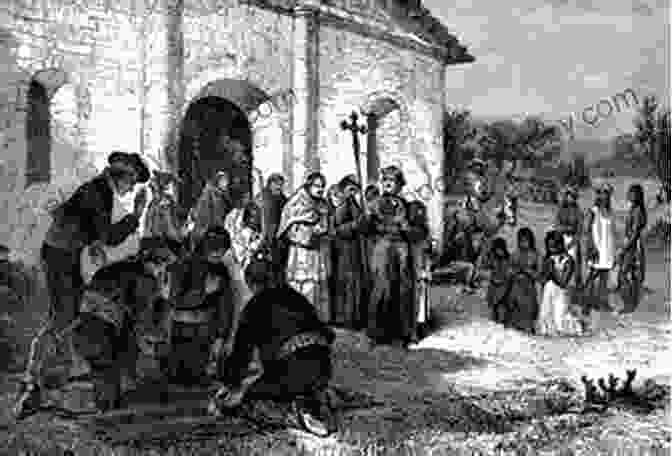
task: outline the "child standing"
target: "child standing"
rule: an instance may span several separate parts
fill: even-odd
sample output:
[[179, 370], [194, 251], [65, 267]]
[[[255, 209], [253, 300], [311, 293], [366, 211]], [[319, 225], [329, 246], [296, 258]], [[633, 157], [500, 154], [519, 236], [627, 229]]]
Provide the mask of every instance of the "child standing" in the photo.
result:
[[538, 334], [547, 336], [560, 335], [574, 336], [583, 334], [583, 327], [580, 320], [571, 313], [570, 308], [571, 299], [568, 287], [572, 280], [576, 271], [574, 261], [565, 248], [563, 235], [558, 231], [552, 230], [546, 236], [546, 256], [543, 263], [541, 275], [543, 284], [542, 300], [536, 329]]
[[512, 326], [522, 331], [533, 333], [539, 310], [536, 284], [539, 278], [539, 257], [533, 232], [529, 228], [525, 227], [518, 230], [517, 237], [517, 250], [512, 257], [513, 278], [510, 296], [510, 302], [512, 313], [510, 322]]
[[488, 260], [486, 266], [491, 271], [489, 285], [487, 293], [487, 302], [491, 313], [491, 317], [495, 322], [503, 324], [507, 326], [510, 324], [510, 308], [509, 303], [511, 271], [510, 256], [507, 248], [506, 241], [502, 238], [496, 238], [492, 242]]

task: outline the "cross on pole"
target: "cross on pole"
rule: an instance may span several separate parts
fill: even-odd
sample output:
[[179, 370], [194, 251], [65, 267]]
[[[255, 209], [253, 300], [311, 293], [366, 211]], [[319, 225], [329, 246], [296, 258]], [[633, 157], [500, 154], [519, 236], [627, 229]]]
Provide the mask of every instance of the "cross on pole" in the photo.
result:
[[[343, 120], [340, 125], [342, 130], [351, 132], [352, 136], [353, 151], [356, 165], [357, 177], [359, 181], [360, 187], [363, 186], [361, 167], [361, 152], [360, 148], [359, 135], [368, 133], [365, 125], [359, 125], [358, 122], [359, 115], [353, 110], [349, 117], [350, 122]], [[364, 204], [364, 200], [362, 197], [362, 204]]]

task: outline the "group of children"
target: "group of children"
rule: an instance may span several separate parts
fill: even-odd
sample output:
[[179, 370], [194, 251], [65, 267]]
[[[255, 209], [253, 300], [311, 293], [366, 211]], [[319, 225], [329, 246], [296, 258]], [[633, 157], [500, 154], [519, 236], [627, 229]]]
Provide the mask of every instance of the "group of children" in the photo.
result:
[[[529, 228], [523, 227], [517, 231], [517, 249], [513, 254], [509, 253], [505, 239], [499, 237], [494, 239], [484, 266], [491, 271], [487, 296], [487, 302], [493, 320], [508, 327], [533, 334], [550, 336], [557, 335], [581, 335], [585, 330], [583, 322], [571, 312], [571, 296], [570, 285], [576, 276], [576, 263], [567, 251], [562, 234], [556, 230], [549, 231], [545, 237], [545, 252], [542, 260], [536, 245], [535, 236]], [[537, 290], [541, 286], [541, 295]]]

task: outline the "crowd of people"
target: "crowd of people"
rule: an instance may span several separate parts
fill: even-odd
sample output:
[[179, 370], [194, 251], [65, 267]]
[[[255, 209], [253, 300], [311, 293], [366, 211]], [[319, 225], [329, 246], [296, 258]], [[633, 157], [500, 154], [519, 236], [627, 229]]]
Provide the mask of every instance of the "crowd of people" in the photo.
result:
[[[584, 320], [572, 310], [574, 296], [584, 296], [584, 311], [607, 305], [610, 271], [619, 265], [618, 283], [628, 312], [635, 308], [644, 278], [644, 251], [640, 235], [647, 221], [641, 185], [630, 188], [625, 245], [617, 253], [609, 187], [598, 188], [594, 207], [584, 213], [577, 205], [577, 190], [567, 187], [552, 229], [546, 234], [543, 260], [531, 228], [519, 228], [513, 254], [500, 234], [502, 226], [517, 226], [517, 200], [506, 191], [507, 169], [489, 179], [480, 160], [473, 161], [471, 182], [461, 203], [446, 212], [442, 256], [438, 254], [430, 229], [430, 198], [443, 196], [442, 181], [419, 188], [415, 197], [404, 196], [405, 178], [402, 169], [391, 165], [380, 170], [380, 182], [363, 187], [355, 175], [347, 175], [329, 187], [321, 172], [309, 172], [300, 188], [288, 197], [284, 193], [284, 176], [272, 173], [258, 195], [232, 192], [230, 175], [225, 169], [216, 173], [192, 208], [180, 208], [175, 197], [178, 178], [166, 172], [151, 172], [138, 154], [113, 152], [103, 173], [81, 186], [55, 209], [41, 252], [50, 298], [50, 320], [34, 339], [16, 409], [17, 418], [27, 416], [40, 408], [45, 362], [53, 351], [69, 353], [73, 368], [71, 377], [93, 382], [97, 407], [102, 411], [119, 406], [123, 390], [133, 389], [138, 353], [152, 353], [168, 377], [189, 385], [215, 379], [224, 384], [212, 401], [212, 413], [239, 405], [245, 395], [295, 400], [298, 420], [306, 429], [321, 435], [326, 433], [325, 389], [331, 374], [330, 347], [334, 339], [333, 325], [364, 331], [373, 343], [406, 347], [426, 335], [431, 311], [429, 290], [433, 271], [442, 261], [463, 270], [464, 284], [473, 289], [488, 276], [487, 300], [493, 320], [519, 330], [542, 335], [575, 335], [585, 332]], [[104, 250], [142, 231], [142, 237], [136, 254], [108, 265]], [[149, 206], [144, 188], [137, 192], [131, 212], [116, 214], [119, 199], [147, 181], [153, 194]], [[82, 276], [82, 251], [102, 265], [88, 280]]]
[[[647, 222], [647, 210], [642, 186], [634, 183], [628, 190], [627, 199], [629, 206], [625, 227], [625, 238], [618, 250], [614, 216], [611, 206], [613, 188], [607, 184], [598, 185], [594, 190], [595, 196], [593, 206], [583, 211], [578, 204], [579, 193], [576, 187], [568, 186], [563, 189], [553, 223], [545, 233], [543, 254], [530, 227], [519, 227], [516, 237], [516, 245], [511, 253], [505, 238], [500, 235], [504, 224], [517, 225], [517, 205], [512, 180], [507, 190], [501, 191], [505, 201], [488, 211], [487, 203], [493, 198], [492, 186], [488, 181], [484, 162], [476, 159], [472, 165], [472, 189], [455, 209], [447, 211], [444, 261], [452, 264], [456, 272], [461, 270], [466, 285], [472, 289], [478, 287], [482, 278], [488, 276], [487, 301], [493, 320], [512, 328], [538, 335], [580, 335], [590, 331], [589, 316], [592, 310], [629, 313], [634, 311], [640, 300], [645, 274], [645, 252], [642, 235]], [[621, 297], [614, 301], [610, 296]]]

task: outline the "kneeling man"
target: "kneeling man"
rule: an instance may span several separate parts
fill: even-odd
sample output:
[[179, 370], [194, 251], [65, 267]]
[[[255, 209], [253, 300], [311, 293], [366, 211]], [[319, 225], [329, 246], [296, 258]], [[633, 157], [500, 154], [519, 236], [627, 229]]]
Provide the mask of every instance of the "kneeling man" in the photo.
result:
[[[327, 398], [327, 387], [332, 375], [331, 348], [335, 335], [319, 318], [313, 306], [303, 295], [286, 284], [272, 286], [274, 275], [270, 256], [258, 251], [245, 271], [245, 278], [254, 295], [244, 308], [236, 334], [232, 354], [227, 360], [222, 380], [225, 385], [217, 393], [210, 405], [210, 413], [219, 414], [225, 409], [232, 409], [241, 404], [244, 398], [255, 399], [267, 399], [283, 402], [291, 402], [298, 422], [307, 431], [323, 438], [332, 432], [331, 415]], [[257, 352], [264, 372], [252, 372], [248, 368]]]

